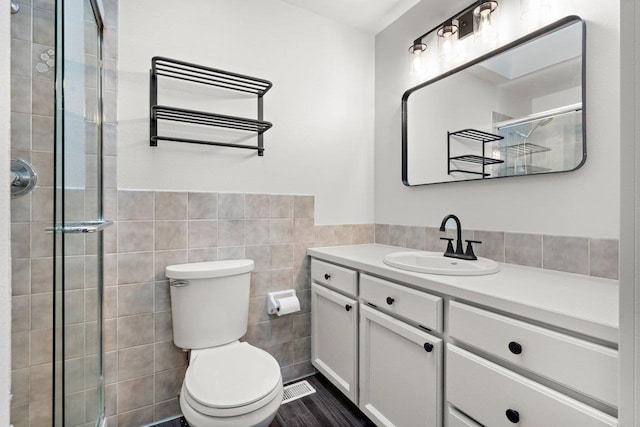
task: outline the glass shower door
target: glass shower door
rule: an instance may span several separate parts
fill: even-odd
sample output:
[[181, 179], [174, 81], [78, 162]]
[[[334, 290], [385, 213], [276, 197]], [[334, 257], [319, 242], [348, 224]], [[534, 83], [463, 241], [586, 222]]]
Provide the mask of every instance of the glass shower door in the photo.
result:
[[54, 246], [54, 389], [53, 409], [55, 426], [100, 426], [104, 423], [102, 339], [103, 244], [102, 229], [110, 223], [102, 217], [102, 36], [103, 26], [97, 0], [58, 0], [56, 6], [56, 94], [55, 184], [53, 228]]

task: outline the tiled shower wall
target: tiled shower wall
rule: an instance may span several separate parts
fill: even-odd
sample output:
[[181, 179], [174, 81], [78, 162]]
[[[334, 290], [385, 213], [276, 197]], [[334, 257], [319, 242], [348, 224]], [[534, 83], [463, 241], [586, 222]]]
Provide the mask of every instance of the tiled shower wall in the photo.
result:
[[[32, 193], [11, 201], [12, 243], [12, 380], [11, 423], [17, 427], [36, 427], [51, 425], [52, 355], [52, 337], [53, 259], [52, 236], [43, 230], [52, 223], [52, 206], [54, 167], [54, 131], [55, 25], [54, 0], [18, 0], [20, 11], [11, 16], [11, 147], [12, 155], [31, 161], [38, 173], [38, 184]], [[118, 8], [117, 0], [105, 0], [106, 24], [105, 36], [104, 159], [106, 193], [115, 195], [117, 142], [115, 133], [116, 113], [116, 79]], [[76, 388], [81, 391], [73, 397], [73, 421], [82, 424], [92, 411], [82, 405], [85, 374], [84, 369], [76, 369], [67, 391]], [[81, 305], [70, 319], [69, 327], [76, 331], [87, 330], [86, 342], [84, 333], [75, 334], [74, 347], [96, 348], [89, 343], [89, 323], [85, 323], [84, 309]], [[90, 280], [85, 289], [77, 289], [74, 295], [95, 295], [95, 280]], [[84, 283], [80, 274], [85, 274], [84, 263], [70, 262], [74, 268], [73, 277]], [[91, 366], [87, 357], [87, 383], [90, 383]], [[86, 188], [87, 194], [95, 194], [95, 189]], [[73, 260], [83, 260], [82, 255]]]
[[[501, 231], [463, 230], [463, 239], [478, 240], [483, 244], [473, 244], [476, 255], [489, 258], [495, 261], [613, 279], [618, 279], [619, 239], [610, 239], [503, 232]], [[438, 228], [430, 227], [381, 224], [375, 224], [375, 242], [377, 243], [430, 251], [444, 251], [447, 244], [439, 239], [446, 234], [440, 232]], [[452, 230], [447, 230], [448, 237], [456, 237]]]
[[[314, 226], [314, 196], [225, 193], [166, 192], [119, 190], [116, 199], [106, 199], [106, 212], [118, 222], [107, 231], [105, 237], [105, 340], [106, 408], [110, 426], [138, 426], [179, 414], [178, 394], [186, 367], [186, 354], [173, 345], [169, 290], [164, 270], [167, 265], [180, 263], [227, 259], [249, 258], [255, 261], [255, 269], [251, 277], [251, 293], [247, 341], [271, 353], [278, 360], [285, 381], [311, 373], [313, 369], [310, 363], [310, 274], [306, 248], [317, 245], [373, 243], [374, 225]], [[281, 317], [267, 315], [266, 292], [296, 288], [301, 304], [301, 312]], [[211, 309], [217, 308], [212, 300]]]

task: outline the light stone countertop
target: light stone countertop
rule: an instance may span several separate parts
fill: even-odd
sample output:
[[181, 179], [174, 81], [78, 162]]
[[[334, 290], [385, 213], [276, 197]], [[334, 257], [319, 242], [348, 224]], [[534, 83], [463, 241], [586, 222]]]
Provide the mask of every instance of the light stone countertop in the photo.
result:
[[618, 344], [618, 286], [618, 281], [575, 274], [509, 264], [500, 263], [499, 273], [481, 276], [450, 276], [419, 273], [402, 270], [384, 264], [383, 259], [385, 255], [396, 252], [406, 252], [412, 249], [376, 244], [359, 245], [316, 248], [310, 248], [306, 251], [311, 257], [406, 284], [414, 288], [482, 305], [605, 341], [614, 344]]

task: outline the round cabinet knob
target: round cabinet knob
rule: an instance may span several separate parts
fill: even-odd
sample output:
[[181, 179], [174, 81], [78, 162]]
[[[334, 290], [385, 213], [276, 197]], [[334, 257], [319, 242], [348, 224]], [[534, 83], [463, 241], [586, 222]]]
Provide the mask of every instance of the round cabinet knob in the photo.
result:
[[510, 341], [512, 342], [509, 342], [508, 347], [509, 349], [512, 353], [517, 355], [522, 353], [522, 346], [518, 343], [514, 341]]
[[346, 311], [350, 311], [352, 308], [352, 306], [348, 304], [346, 306], [345, 304], [345, 309]]
[[430, 343], [424, 343], [423, 348], [424, 346], [425, 351], [430, 352], [433, 350], [434, 346]]
[[395, 299], [390, 297], [388, 297], [386, 298], [386, 302], [388, 305], [392, 305], [394, 303]]
[[520, 419], [519, 416], [519, 412], [515, 410], [511, 409], [507, 409], [505, 413], [508, 420], [513, 423], [518, 423]]
[[324, 276], [325, 280], [329, 280], [331, 277], [331, 275], [327, 273], [325, 273]]

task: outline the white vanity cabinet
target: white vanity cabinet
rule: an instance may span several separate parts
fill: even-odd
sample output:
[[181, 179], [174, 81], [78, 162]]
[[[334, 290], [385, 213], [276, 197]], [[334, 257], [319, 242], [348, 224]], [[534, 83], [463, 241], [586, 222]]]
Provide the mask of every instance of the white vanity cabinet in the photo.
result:
[[617, 427], [619, 361], [617, 347], [617, 282], [505, 264], [499, 274], [469, 278], [428, 275], [401, 271], [384, 265], [381, 261], [385, 255], [400, 249], [381, 245], [308, 249], [312, 258], [312, 346], [313, 364], [353, 401], [376, 425], [388, 427], [505, 427], [515, 425], [526, 427]]
[[441, 425], [442, 379], [442, 341], [436, 337], [365, 305], [361, 304], [360, 317], [360, 377], [360, 392], [359, 405], [362, 411], [379, 426], [433, 427]]

